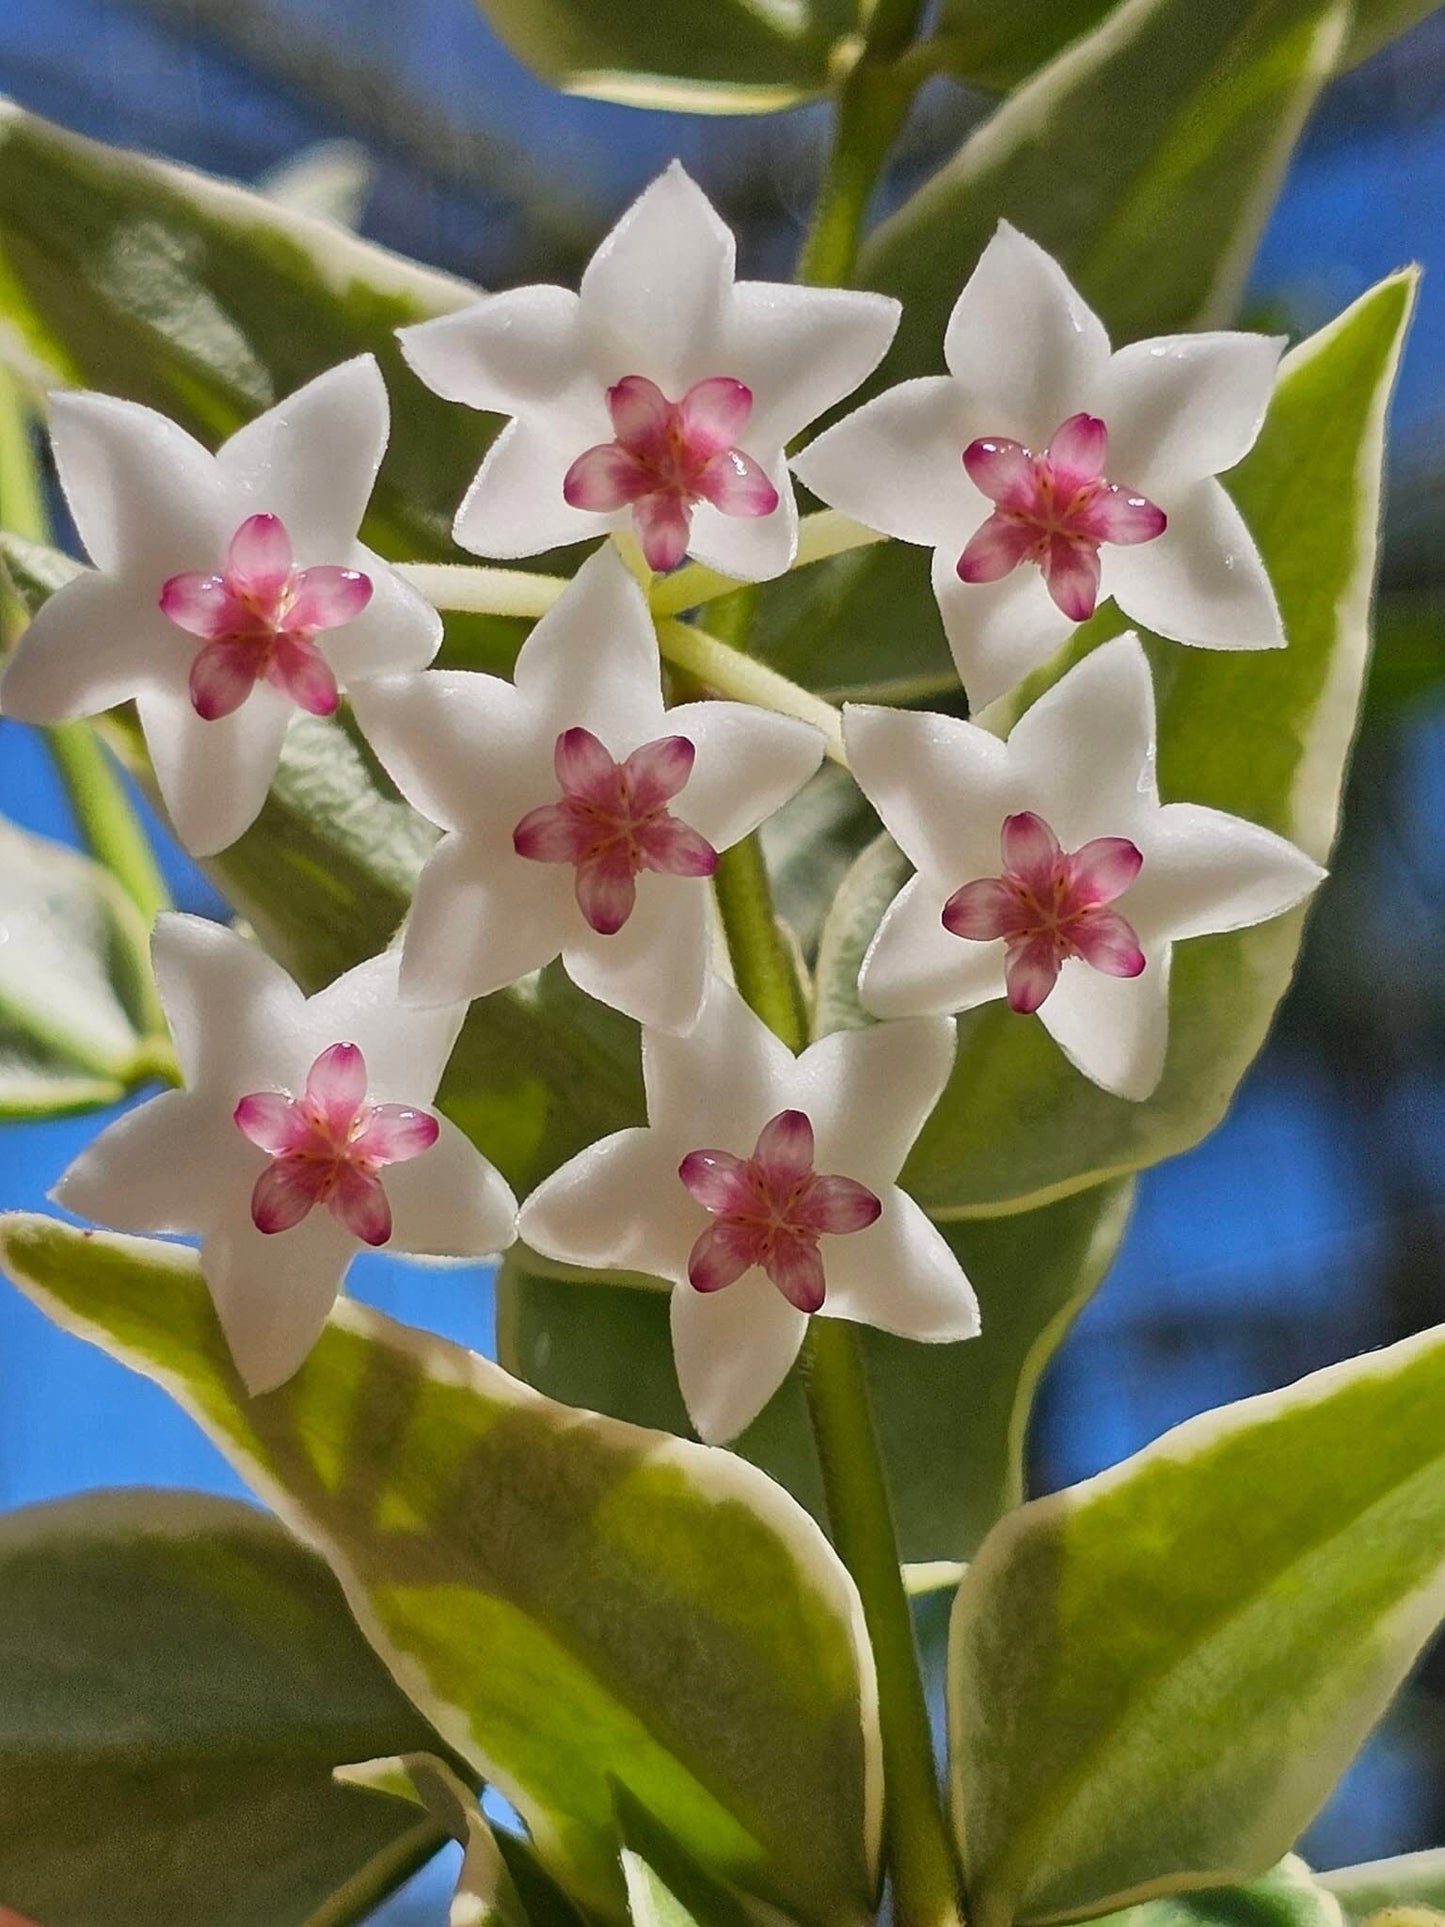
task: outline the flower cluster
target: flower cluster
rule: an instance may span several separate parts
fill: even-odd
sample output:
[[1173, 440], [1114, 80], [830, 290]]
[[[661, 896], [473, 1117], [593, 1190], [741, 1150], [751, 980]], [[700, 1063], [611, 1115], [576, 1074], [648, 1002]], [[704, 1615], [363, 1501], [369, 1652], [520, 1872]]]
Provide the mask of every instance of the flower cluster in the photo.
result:
[[[788, 570], [799, 546], [788, 446], [878, 368], [899, 319], [885, 296], [736, 280], [732, 234], [677, 165], [625, 213], [572, 291], [524, 287], [401, 332], [410, 367], [444, 398], [508, 416], [457, 513], [457, 543], [502, 561], [606, 535], [523, 645], [512, 678], [430, 668], [443, 628], [433, 608], [358, 537], [387, 437], [387, 393], [370, 356], [326, 372], [210, 454], [154, 411], [94, 394], [57, 397], [52, 430], [61, 482], [94, 567], [55, 594], [29, 628], [0, 681], [4, 713], [46, 723], [135, 700], [161, 795], [183, 843], [206, 856], [236, 840], [260, 812], [293, 716], [349, 710], [399, 791], [441, 831], [397, 945], [309, 999], [245, 938], [183, 916], [157, 925], [154, 964], [185, 1082], [111, 1125], [61, 1179], [61, 1202], [119, 1228], [200, 1236], [202, 1265], [239, 1369], [255, 1393], [283, 1383], [313, 1344], [358, 1245], [455, 1256], [500, 1250], [518, 1233], [547, 1257], [669, 1281], [678, 1378], [699, 1434], [724, 1441], [750, 1423], [791, 1367], [814, 1315], [845, 1317], [934, 1343], [973, 1335], [978, 1305], [950, 1247], [897, 1180], [953, 1069], [955, 1014], [996, 998], [1040, 1022], [1083, 1075], [1127, 1100], [1147, 1099], [1165, 1068], [1172, 944], [1269, 919], [1307, 896], [1322, 872], [1280, 837], [1216, 810], [1158, 798], [1153, 680], [1132, 633], [1097, 646], [1026, 710], [1005, 741], [975, 719], [851, 705], [841, 727], [852, 774], [916, 869], [867, 949], [858, 994], [878, 1023], [788, 1050], [719, 973], [712, 878], [721, 857], [804, 787], [825, 747], [816, 728], [750, 703], [668, 699], [645, 577], [693, 557], [742, 582]], [[1003, 224], [958, 300], [942, 348], [949, 373], [885, 390], [791, 458], [809, 489], [874, 530], [930, 547], [941, 616], [973, 709], [1010, 692], [1108, 598], [1157, 635], [1222, 649], [1281, 646], [1279, 613], [1255, 545], [1217, 477], [1249, 450], [1263, 417], [1281, 344], [1243, 333], [1177, 336], [1117, 350], [1050, 257]], [[576, 986], [640, 1023], [648, 1122], [590, 1146], [518, 1204], [501, 1178], [433, 1102], [466, 1009], [559, 957]]]

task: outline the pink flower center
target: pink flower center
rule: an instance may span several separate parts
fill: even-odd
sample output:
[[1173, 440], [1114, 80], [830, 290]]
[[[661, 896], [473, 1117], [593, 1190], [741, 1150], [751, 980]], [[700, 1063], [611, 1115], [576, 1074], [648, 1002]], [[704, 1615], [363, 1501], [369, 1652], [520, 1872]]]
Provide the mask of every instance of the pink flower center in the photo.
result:
[[1032, 811], [1007, 816], [1001, 831], [1002, 875], [970, 882], [954, 893], [943, 906], [942, 923], [955, 936], [975, 941], [1004, 940], [1008, 1003], [1016, 1012], [1034, 1013], [1051, 993], [1065, 959], [1078, 957], [1103, 974], [1123, 978], [1139, 976], [1147, 962], [1133, 927], [1111, 905], [1137, 878], [1144, 858], [1135, 844], [1123, 837], [1098, 837], [1071, 854], [1064, 852], [1049, 825]]
[[964, 549], [956, 570], [966, 584], [996, 581], [1026, 561], [1040, 566], [1054, 604], [1074, 622], [1091, 617], [1099, 596], [1101, 544], [1132, 545], [1158, 538], [1168, 524], [1164, 512], [1146, 498], [1104, 478], [1108, 433], [1104, 421], [1080, 412], [1065, 420], [1041, 454], [1005, 438], [981, 438], [971, 443], [961, 457], [971, 481], [997, 506]]
[[512, 844], [519, 855], [536, 861], [573, 863], [577, 903], [590, 927], [600, 935], [614, 935], [625, 925], [635, 906], [637, 875], [644, 870], [695, 878], [712, 876], [719, 860], [715, 849], [702, 836], [671, 814], [667, 806], [689, 781], [697, 751], [685, 736], [666, 737], [641, 746], [619, 764], [591, 731], [576, 726], [557, 736], [553, 765], [563, 793], [561, 801], [533, 809], [515, 827]]
[[573, 462], [562, 482], [565, 500], [574, 507], [603, 513], [629, 507], [648, 566], [661, 573], [681, 563], [689, 546], [693, 506], [703, 500], [729, 516], [760, 517], [775, 511], [779, 494], [760, 465], [735, 444], [753, 409], [753, 391], [735, 379], [719, 375], [696, 383], [674, 403], [647, 377], [631, 374], [608, 389], [606, 400], [616, 439], [588, 449]]
[[332, 565], [295, 570], [291, 541], [280, 518], [257, 513], [243, 523], [230, 541], [225, 569], [216, 574], [184, 573], [166, 580], [158, 606], [181, 630], [204, 641], [192, 664], [189, 687], [192, 704], [200, 717], [212, 721], [238, 710], [258, 681], [267, 681], [313, 715], [331, 715], [339, 700], [336, 678], [314, 641], [316, 634], [351, 621], [365, 609], [374, 591], [366, 574]]
[[679, 1177], [689, 1192], [715, 1219], [694, 1242], [689, 1259], [689, 1280], [697, 1291], [712, 1292], [728, 1286], [754, 1266], [760, 1267], [788, 1301], [803, 1313], [817, 1312], [825, 1300], [825, 1273], [818, 1247], [821, 1235], [854, 1233], [874, 1223], [881, 1214], [882, 1203], [870, 1189], [847, 1177], [814, 1172], [814, 1133], [808, 1116], [799, 1110], [784, 1110], [763, 1126], [752, 1155], [744, 1159], [722, 1150], [707, 1149], [690, 1152], [679, 1165]]
[[323, 1203], [358, 1240], [375, 1247], [386, 1243], [392, 1232], [391, 1209], [377, 1173], [384, 1166], [414, 1159], [437, 1142], [440, 1126], [430, 1113], [398, 1104], [367, 1105], [367, 1069], [362, 1051], [352, 1043], [337, 1043], [321, 1053], [312, 1064], [301, 1098], [270, 1090], [244, 1096], [234, 1110], [234, 1121], [245, 1137], [272, 1157], [252, 1188], [251, 1215], [257, 1229], [270, 1235], [300, 1224], [314, 1206]]

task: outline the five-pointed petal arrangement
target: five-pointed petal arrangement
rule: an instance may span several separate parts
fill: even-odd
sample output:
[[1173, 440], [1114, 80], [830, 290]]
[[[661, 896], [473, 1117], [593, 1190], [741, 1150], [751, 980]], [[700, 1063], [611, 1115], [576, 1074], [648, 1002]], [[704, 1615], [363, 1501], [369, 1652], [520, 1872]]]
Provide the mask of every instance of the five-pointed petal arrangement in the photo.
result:
[[822, 738], [808, 725], [752, 706], [710, 700], [664, 709], [656, 639], [643, 595], [614, 550], [594, 555], [523, 645], [512, 682], [473, 672], [435, 672], [373, 683], [353, 698], [359, 720], [381, 760], [412, 804], [448, 832], [421, 876], [404, 940], [403, 995], [426, 1002], [485, 996], [560, 956], [574, 982], [600, 1000], [658, 1028], [686, 1030], [701, 1008], [711, 955], [712, 905], [707, 882], [720, 852], [752, 830], [800, 788], [821, 762]]
[[201, 1265], [238, 1368], [253, 1394], [279, 1386], [299, 1367], [322, 1329], [353, 1253], [362, 1244], [433, 1256], [480, 1256], [507, 1246], [515, 1234], [516, 1203], [505, 1182], [455, 1125], [428, 1110], [465, 1012], [460, 1005], [420, 1011], [398, 1003], [396, 955], [374, 957], [309, 999], [260, 948], [222, 927], [194, 917], [168, 914], [158, 921], [153, 947], [157, 979], [186, 1084], [128, 1112], [99, 1135], [62, 1176], [54, 1195], [68, 1209], [122, 1231], [201, 1236]]
[[1017, 1012], [1035, 1012], [1076, 1067], [1103, 1088], [1139, 1101], [1157, 1087], [1166, 1056], [1171, 945], [1181, 938], [1254, 926], [1299, 903], [1324, 877], [1320, 866], [1282, 837], [1242, 819], [1191, 802], [1160, 804], [1155, 774], [1155, 709], [1147, 658], [1136, 637], [1125, 634], [1091, 653], [1025, 713], [1005, 743], [980, 726], [946, 716], [853, 705], [844, 710], [845, 739], [853, 773], [918, 873], [894, 900], [864, 960], [859, 991], [866, 1008], [883, 1017], [963, 1011], [1004, 995]]
[[614, 530], [633, 529], [653, 570], [670, 569], [688, 553], [730, 576], [759, 581], [786, 571], [796, 549], [796, 507], [783, 449], [807, 424], [853, 390], [883, 357], [898, 322], [898, 303], [867, 292], [735, 280], [734, 236], [676, 162], [623, 215], [583, 273], [579, 294], [544, 284], [489, 296], [470, 308], [402, 331], [403, 351], [421, 379], [446, 398], [514, 418], [494, 444], [457, 515], [455, 539], [478, 555], [511, 559]]
[[949, 375], [908, 381], [880, 395], [823, 435], [794, 460], [795, 471], [824, 500], [882, 532], [934, 549], [933, 584], [958, 670], [975, 711], [1010, 690], [1108, 596], [1143, 627], [1180, 642], [1233, 650], [1280, 646], [1284, 641], [1277, 604], [1252, 536], [1216, 476], [1236, 465], [1255, 442], [1268, 404], [1282, 341], [1252, 334], [1216, 331], [1135, 342], [1111, 354], [1105, 331], [1049, 254], [1003, 222], [953, 309], [943, 344]]
[[967, 1338], [978, 1331], [977, 1301], [945, 1239], [896, 1181], [906, 1155], [942, 1091], [953, 1059], [954, 1037], [947, 1019], [929, 1018], [830, 1035], [795, 1058], [729, 985], [714, 977], [698, 1025], [686, 1038], [644, 1029], [643, 1054], [649, 1125], [615, 1134], [588, 1148], [543, 1183], [522, 1208], [521, 1236], [540, 1253], [583, 1266], [644, 1272], [672, 1282], [672, 1331], [679, 1381], [695, 1428], [710, 1443], [731, 1439], [760, 1412], [798, 1355], [811, 1313], [843, 1317], [930, 1342]]
[[194, 854], [209, 855], [233, 842], [257, 816], [273, 778], [289, 722], [297, 713], [330, 714], [340, 693], [375, 675], [421, 669], [433, 658], [443, 632], [436, 611], [356, 538], [388, 436], [388, 402], [378, 366], [366, 355], [329, 371], [241, 430], [213, 456], [175, 424], [148, 408], [99, 394], [61, 394], [54, 399], [52, 435], [58, 469], [77, 528], [96, 566], [52, 595], [28, 628], [0, 680], [0, 710], [20, 720], [45, 723], [91, 714], [135, 697], [156, 778], [179, 837]]

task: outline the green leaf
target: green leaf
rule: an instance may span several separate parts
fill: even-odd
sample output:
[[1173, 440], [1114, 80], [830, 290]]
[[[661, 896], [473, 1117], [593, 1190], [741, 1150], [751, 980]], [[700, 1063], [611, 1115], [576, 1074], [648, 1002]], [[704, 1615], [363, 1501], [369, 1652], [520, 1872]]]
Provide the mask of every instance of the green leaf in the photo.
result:
[[[1280, 596], [1289, 647], [1273, 652], [1210, 652], [1150, 641], [1159, 713], [1159, 774], [1163, 797], [1205, 803], [1261, 823], [1325, 861], [1333, 842], [1368, 654], [1386, 409], [1412, 304], [1415, 276], [1409, 272], [1389, 278], [1287, 358], [1259, 443], [1230, 479]], [[1191, 940], [1177, 948], [1171, 992], [1170, 1048], [1163, 1080], [1155, 1096], [1138, 1105], [1101, 1092], [1073, 1071], [1042, 1029], [996, 1004], [962, 1019], [956, 1073], [905, 1167], [904, 1181], [930, 1210], [944, 1217], [1017, 1208], [1159, 1161], [1195, 1144], [1218, 1123], [1263, 1040], [1294, 969], [1305, 913], [1295, 912], [1251, 931]], [[1076, 640], [1077, 652], [1126, 626], [1111, 604]]]
[[873, 234], [860, 258], [860, 284], [901, 297], [905, 313], [890, 356], [874, 384], [939, 370], [945, 320], [1000, 217], [1008, 218], [1057, 257], [1118, 341], [1185, 328], [1222, 325], [1235, 314], [1256, 245], [1307, 113], [1332, 68], [1350, 12], [1339, 0], [1128, 0], [1101, 26], [997, 110], [951, 160]]
[[834, 62], [847, 51], [843, 44], [858, 25], [858, 0], [686, 0], [628, 0], [626, 5], [598, 5], [595, 0], [478, 0], [499, 35], [519, 58], [563, 92], [648, 108], [699, 113], [743, 114], [775, 111], [826, 88]]
[[1258, 1880], [1242, 1885], [1164, 1896], [1105, 1917], [1110, 1927], [1344, 1927], [1339, 1903], [1322, 1883], [1328, 1876], [1315, 1876], [1299, 1857], [1290, 1855]]
[[81, 1233], [42, 1218], [0, 1219], [0, 1256], [9, 1275], [54, 1319], [166, 1386], [288, 1523], [324, 1552], [370, 1640], [450, 1745], [523, 1814], [544, 1865], [585, 1904], [624, 1917], [613, 1788], [622, 1783], [703, 1866], [822, 1927], [869, 1918], [876, 1844], [878, 1783], [871, 1668], [857, 1594], [820, 1532], [775, 1486], [729, 1455], [553, 1405], [478, 1356], [343, 1301], [307, 1364], [281, 1391], [251, 1400], [233, 1370], [193, 1253], [144, 1241]]
[[332, 1767], [361, 1750], [429, 1747], [435, 1739], [365, 1644], [327, 1567], [262, 1513], [230, 1500], [160, 1491], [100, 1493], [16, 1512], [0, 1520], [0, 1675], [0, 1893], [8, 1904], [50, 1927], [338, 1927], [361, 1918], [436, 1850], [443, 1836], [431, 1821], [331, 1785]]
[[86, 1110], [115, 1102], [144, 1067], [142, 1028], [148, 935], [138, 911], [123, 890], [98, 864], [74, 851], [0, 820], [0, 1118], [27, 1118]]
[[[1010, 89], [1119, 9], [1113, 0], [945, 0], [937, 30], [947, 44], [949, 70], [971, 85], [992, 89]], [[1440, 0], [1356, 0], [1353, 22], [1338, 57], [1339, 68], [1353, 67], [1435, 10]]]
[[[907, 1562], [970, 1558], [995, 1520], [1023, 1498], [1027, 1421], [1042, 1369], [1104, 1273], [1119, 1244], [1131, 1199], [1131, 1186], [1100, 1187], [1034, 1213], [948, 1225], [947, 1233], [981, 1299], [982, 1336], [964, 1343], [927, 1346], [866, 1328], [862, 1335], [874, 1413], [889, 1479], [902, 1556]], [[498, 1280], [499, 1352], [505, 1364], [554, 1398], [684, 1434], [689, 1430], [673, 1367], [666, 1293], [561, 1275], [517, 1247], [507, 1254]], [[801, 1381], [795, 1373], [732, 1448], [767, 1471], [821, 1518], [823, 1493]]]
[[1295, 1386], [1196, 1418], [1101, 1477], [1015, 1511], [990, 1536], [960, 1585], [951, 1629], [949, 1678], [954, 1790], [976, 1927], [1072, 1919], [1159, 1893], [1253, 1879], [1287, 1851], [1376, 1721], [1445, 1610], [1445, 1328], [1315, 1374]]
[[1338, 1900], [1350, 1922], [1360, 1922], [1383, 1908], [1422, 1906], [1445, 1912], [1445, 1849], [1434, 1849], [1334, 1870], [1317, 1876]]
[[340, 1783], [379, 1792], [421, 1804], [437, 1827], [463, 1846], [464, 1857], [449, 1915], [450, 1927], [529, 1927], [528, 1919], [492, 1830], [482, 1815], [475, 1792], [445, 1761], [429, 1754], [407, 1754], [338, 1768], [334, 1776]]
[[477, 291], [348, 234], [329, 222], [287, 210], [261, 194], [75, 136], [0, 100], [0, 308], [51, 381], [58, 377], [155, 406], [212, 446], [313, 376], [363, 351], [378, 356], [393, 397], [392, 437], [366, 532], [383, 552], [424, 558], [453, 556], [449, 524], [486, 438], [476, 415], [433, 396], [406, 370], [393, 334], [396, 327], [463, 306]]
[[665, 1885], [649, 1865], [637, 1853], [624, 1849], [621, 1857], [632, 1921], [636, 1927], [700, 1927], [700, 1923]]

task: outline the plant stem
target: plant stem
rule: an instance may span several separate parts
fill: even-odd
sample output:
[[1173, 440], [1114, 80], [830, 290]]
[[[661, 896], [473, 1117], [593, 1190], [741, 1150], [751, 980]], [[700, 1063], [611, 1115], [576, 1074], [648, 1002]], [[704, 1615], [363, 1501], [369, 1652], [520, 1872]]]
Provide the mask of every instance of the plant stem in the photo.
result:
[[665, 659], [700, 684], [728, 697], [798, 718], [819, 730], [824, 738], [826, 752], [830, 759], [846, 767], [839, 712], [833, 705], [812, 694], [735, 647], [694, 626], [666, 618], [657, 624], [660, 649]]
[[[901, 1570], [887, 1484], [874, 1428], [857, 1332], [841, 1320], [814, 1319], [806, 1356], [807, 1394], [835, 1546], [858, 1588], [877, 1669], [885, 1793], [885, 1853], [893, 1883], [896, 1927], [958, 1927], [962, 1919], [952, 1843], [941, 1800], [912, 1619]], [[722, 855], [714, 881], [739, 991], [757, 1014], [796, 1052], [806, 1043], [807, 1029], [796, 974], [774, 911], [768, 872], [756, 835]]]
[[924, 0], [876, 0], [857, 60], [839, 87], [836, 121], [813, 218], [799, 261], [797, 279], [818, 286], [842, 286], [852, 275], [867, 211], [886, 161], [928, 66], [904, 59], [915, 37]]
[[91, 726], [81, 721], [49, 726], [44, 733], [87, 848], [116, 878], [149, 924], [159, 912], [170, 907], [171, 899], [151, 845], [138, 820], [120, 774]]
[[[830, 508], [804, 516], [800, 522], [797, 554], [790, 568], [795, 570], [861, 547], [882, 543], [886, 538]], [[689, 563], [654, 582], [650, 603], [656, 616], [674, 616], [738, 591], [738, 582], [696, 563]]]

